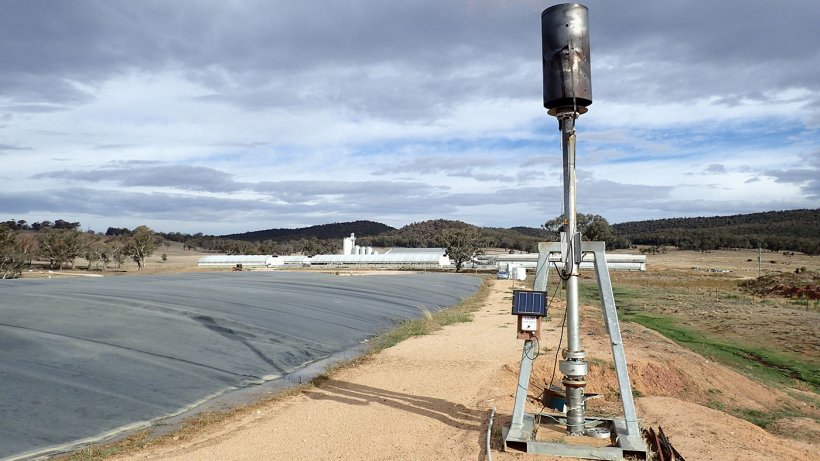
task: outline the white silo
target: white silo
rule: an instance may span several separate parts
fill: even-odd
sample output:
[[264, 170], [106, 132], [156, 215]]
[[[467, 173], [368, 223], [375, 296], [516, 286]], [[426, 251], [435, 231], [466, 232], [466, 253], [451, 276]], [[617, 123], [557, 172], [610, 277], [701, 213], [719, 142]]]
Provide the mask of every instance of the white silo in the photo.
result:
[[365, 254], [368, 255], [372, 255], [373, 253], [373, 248], [369, 246], [367, 247], [365, 247]]
[[355, 237], [354, 233], [350, 233], [350, 237], [345, 237], [343, 240], [343, 254], [345, 255], [351, 255], [355, 244]]
[[353, 248], [353, 253], [354, 255], [358, 255], [361, 254], [361, 248], [359, 245], [355, 245]]

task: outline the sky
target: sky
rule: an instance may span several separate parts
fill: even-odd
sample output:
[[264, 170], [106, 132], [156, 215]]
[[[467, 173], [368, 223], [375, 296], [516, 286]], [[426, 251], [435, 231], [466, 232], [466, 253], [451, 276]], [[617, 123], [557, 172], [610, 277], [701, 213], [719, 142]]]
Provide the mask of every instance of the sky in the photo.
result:
[[[562, 167], [558, 122], [543, 109], [540, 13], [554, 3], [519, 0], [292, 1], [0, 0], [0, 219], [80, 221], [86, 231], [146, 224], [156, 231], [219, 234], [367, 219], [397, 227], [429, 219], [454, 219], [488, 227], [537, 226], [562, 213]], [[639, 0], [626, 2], [589, 1], [593, 104], [577, 121], [578, 212], [600, 214], [612, 223], [657, 218], [725, 215], [820, 206], [820, 1], [723, 1]]]

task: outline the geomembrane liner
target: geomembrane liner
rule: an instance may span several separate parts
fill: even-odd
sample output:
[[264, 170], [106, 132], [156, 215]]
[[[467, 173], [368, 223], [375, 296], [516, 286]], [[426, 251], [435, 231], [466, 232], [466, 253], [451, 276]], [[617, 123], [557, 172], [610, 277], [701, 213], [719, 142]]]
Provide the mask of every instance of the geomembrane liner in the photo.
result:
[[421, 309], [435, 310], [455, 304], [476, 292], [481, 280], [472, 276], [437, 273], [340, 277], [328, 274], [281, 272], [221, 272], [151, 276], [4, 280], [0, 284], [0, 459], [43, 453], [84, 440], [96, 439], [118, 430], [173, 415], [216, 395], [285, 375], [313, 362], [350, 348], [406, 319], [421, 317]]

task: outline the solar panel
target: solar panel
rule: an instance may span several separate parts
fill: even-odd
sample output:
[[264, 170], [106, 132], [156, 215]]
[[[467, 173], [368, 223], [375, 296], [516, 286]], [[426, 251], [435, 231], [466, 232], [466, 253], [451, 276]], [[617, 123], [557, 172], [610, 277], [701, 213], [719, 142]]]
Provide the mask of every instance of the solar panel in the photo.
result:
[[547, 313], [547, 293], [543, 291], [514, 290], [513, 295], [513, 300], [512, 315], [518, 315], [539, 316], [544, 317]]

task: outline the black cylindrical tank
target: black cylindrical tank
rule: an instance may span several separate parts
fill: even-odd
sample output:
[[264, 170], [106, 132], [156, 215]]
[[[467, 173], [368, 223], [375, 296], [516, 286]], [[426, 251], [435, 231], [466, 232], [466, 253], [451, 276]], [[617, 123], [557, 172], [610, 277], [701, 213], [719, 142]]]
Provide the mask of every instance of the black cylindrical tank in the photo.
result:
[[586, 107], [592, 103], [590, 55], [588, 28], [588, 8], [576, 3], [553, 5], [542, 12], [542, 45], [544, 106], [548, 109], [563, 107]]

